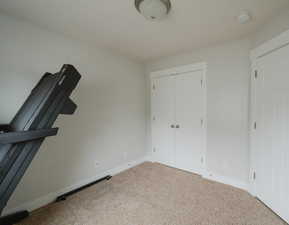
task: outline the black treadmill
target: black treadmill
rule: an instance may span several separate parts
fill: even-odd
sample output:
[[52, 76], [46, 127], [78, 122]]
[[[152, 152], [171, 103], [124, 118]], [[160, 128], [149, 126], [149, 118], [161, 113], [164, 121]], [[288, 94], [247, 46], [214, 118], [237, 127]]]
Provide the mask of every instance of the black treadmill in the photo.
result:
[[[77, 70], [71, 65], [65, 64], [58, 73], [53, 74], [45, 73], [33, 90], [23, 105], [9, 124], [0, 125], [0, 216], [12, 194], [40, 147], [45, 138], [49, 136], [53, 136], [57, 134], [59, 128], [52, 128], [59, 114], [73, 114], [78, 106], [69, 98], [72, 92], [76, 87], [81, 77]], [[27, 216], [29, 212], [25, 211], [8, 216], [0, 218], [0, 225], [9, 225], [15, 223], [20, 219]]]

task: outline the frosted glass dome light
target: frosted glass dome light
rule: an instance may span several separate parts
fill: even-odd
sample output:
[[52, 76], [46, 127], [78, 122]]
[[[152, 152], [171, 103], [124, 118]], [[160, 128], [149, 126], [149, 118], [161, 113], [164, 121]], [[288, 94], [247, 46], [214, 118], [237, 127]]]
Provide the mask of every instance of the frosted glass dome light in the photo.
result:
[[164, 18], [169, 12], [171, 7], [171, 4], [169, 0], [135, 0], [135, 5], [138, 11], [147, 19], [152, 21], [156, 20], [160, 20]]

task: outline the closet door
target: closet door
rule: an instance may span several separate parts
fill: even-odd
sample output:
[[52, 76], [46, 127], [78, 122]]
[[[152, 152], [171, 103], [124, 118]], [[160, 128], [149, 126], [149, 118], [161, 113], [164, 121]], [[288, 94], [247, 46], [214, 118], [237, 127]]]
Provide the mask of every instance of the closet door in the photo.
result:
[[176, 124], [175, 164], [177, 168], [186, 170], [200, 174], [202, 173], [202, 167], [204, 148], [204, 130], [203, 126], [204, 116], [204, 105], [205, 101], [203, 87], [203, 70], [186, 73], [175, 76], [176, 95], [175, 96]]
[[154, 160], [161, 163], [171, 166], [175, 165], [174, 164], [174, 115], [175, 111], [174, 102], [174, 79], [170, 76], [157, 78], [152, 80], [152, 136], [153, 156]]
[[261, 57], [257, 61], [257, 66], [258, 76], [255, 82], [256, 92], [256, 119], [256, 147], [255, 151], [256, 169], [256, 187], [257, 197], [271, 208], [284, 219], [289, 223], [289, 180], [288, 176], [289, 172], [289, 66], [288, 62], [289, 54], [289, 47], [288, 45]]

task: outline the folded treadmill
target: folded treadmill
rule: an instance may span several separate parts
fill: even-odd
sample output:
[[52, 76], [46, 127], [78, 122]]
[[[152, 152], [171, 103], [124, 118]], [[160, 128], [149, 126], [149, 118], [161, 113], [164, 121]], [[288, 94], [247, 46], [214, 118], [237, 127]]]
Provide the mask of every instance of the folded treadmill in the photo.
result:
[[[65, 64], [58, 73], [53, 74], [45, 73], [33, 90], [23, 105], [9, 124], [0, 125], [0, 216], [12, 194], [40, 147], [45, 138], [49, 136], [57, 135], [58, 129], [52, 127], [59, 114], [73, 114], [78, 106], [69, 98], [72, 92], [76, 87], [81, 77], [77, 70], [71, 65]], [[0, 224], [8, 225], [12, 224], [23, 217], [27, 216], [28, 212], [25, 211], [8, 216], [0, 218]]]

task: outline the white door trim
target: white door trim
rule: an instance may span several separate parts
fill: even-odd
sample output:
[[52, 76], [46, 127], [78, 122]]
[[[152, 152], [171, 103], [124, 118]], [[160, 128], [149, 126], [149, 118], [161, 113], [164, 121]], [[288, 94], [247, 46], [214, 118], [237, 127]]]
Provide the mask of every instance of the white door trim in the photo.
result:
[[273, 51], [283, 47], [289, 44], [289, 30], [282, 33], [278, 36], [269, 41], [268, 41], [264, 43], [258, 47], [251, 51], [251, 60], [252, 62], [256, 61], [256, 59], [260, 58], [265, 55]]
[[[203, 147], [204, 145], [203, 154], [203, 166], [202, 171], [200, 175], [205, 175], [207, 170], [206, 162], [207, 148], [207, 80], [206, 76], [207, 72], [207, 65], [204, 61], [199, 63], [191, 64], [167, 69], [163, 70], [155, 71], [150, 73], [151, 93], [151, 98], [152, 100], [153, 88], [153, 83], [152, 83], [154, 78], [169, 76], [176, 76], [185, 73], [195, 71], [203, 71], [203, 77], [202, 82], [203, 88], [204, 104], [203, 109], [204, 113], [203, 118], [204, 118], [203, 123], [203, 128], [204, 126], [203, 133], [204, 131], [203, 138]], [[153, 120], [152, 115], [152, 107], [151, 110], [150, 115], [151, 123], [151, 125]], [[153, 155], [153, 145], [150, 153]], [[152, 132], [152, 124], [151, 126], [151, 134]], [[152, 156], [152, 161], [154, 161], [153, 157]], [[152, 136], [151, 138], [151, 144], [152, 142]]]
[[[189, 72], [195, 71], [202, 70], [206, 71], [207, 67], [207, 64], [203, 62], [199, 63], [186, 65], [181, 66], [167, 69], [163, 70], [155, 71], [150, 74], [151, 79], [154, 78], [166, 76], [172, 76], [184, 73]], [[205, 74], [206, 76], [206, 73]]]
[[250, 119], [250, 126], [249, 130], [250, 138], [250, 172], [249, 187], [249, 191], [253, 196], [257, 196], [256, 190], [256, 186], [254, 180], [254, 173], [256, 165], [255, 164], [256, 161], [254, 155], [254, 147], [255, 141], [254, 137], [255, 133], [254, 134], [255, 129], [254, 124], [257, 119], [255, 115], [256, 109], [256, 102], [255, 97], [256, 95], [255, 78], [257, 66], [256, 65], [257, 60], [268, 54], [288, 45], [289, 45], [289, 30], [282, 33], [278, 36], [269, 41], [268, 41], [251, 51], [251, 96]]

